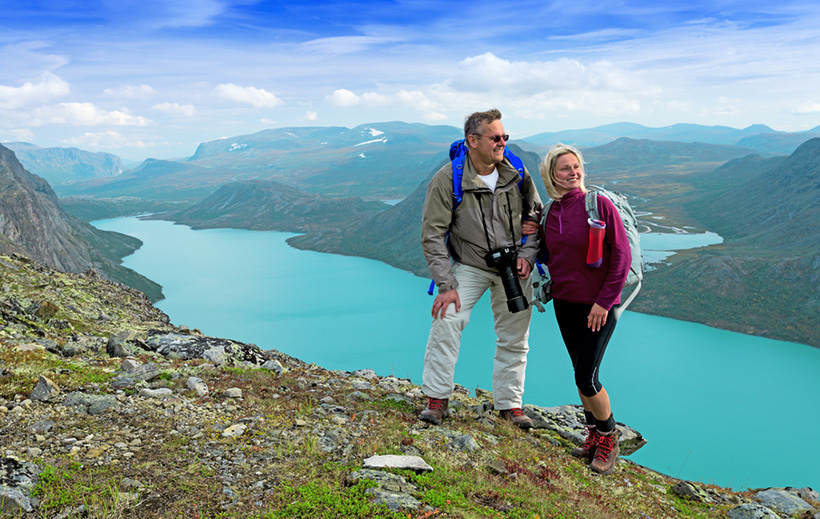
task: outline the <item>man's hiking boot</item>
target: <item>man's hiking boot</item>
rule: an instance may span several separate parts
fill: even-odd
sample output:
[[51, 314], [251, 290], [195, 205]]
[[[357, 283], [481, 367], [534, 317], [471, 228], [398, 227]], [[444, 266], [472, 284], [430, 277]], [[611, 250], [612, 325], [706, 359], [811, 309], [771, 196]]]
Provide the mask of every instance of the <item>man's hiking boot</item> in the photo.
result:
[[590, 460], [595, 456], [596, 448], [601, 436], [595, 427], [587, 427], [587, 435], [584, 443], [582, 446], [574, 448], [571, 452], [573, 456]]
[[443, 419], [448, 413], [447, 411], [449, 402], [448, 399], [440, 399], [429, 397], [427, 406], [420, 414], [418, 418], [423, 421], [436, 425], [441, 425]]
[[532, 420], [525, 414], [521, 408], [510, 408], [512, 409], [498, 411], [500, 418], [512, 421], [513, 424], [524, 430], [530, 429], [534, 426]]
[[610, 434], [606, 435], [600, 434], [594, 457], [590, 465], [591, 470], [604, 475], [613, 472], [620, 451], [618, 441], [619, 435], [616, 429]]

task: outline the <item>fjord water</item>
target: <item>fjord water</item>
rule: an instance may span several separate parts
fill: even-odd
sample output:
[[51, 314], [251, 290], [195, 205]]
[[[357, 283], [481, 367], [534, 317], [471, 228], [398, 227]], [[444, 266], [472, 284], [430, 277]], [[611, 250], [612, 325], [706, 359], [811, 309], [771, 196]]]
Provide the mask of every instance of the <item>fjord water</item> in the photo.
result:
[[[124, 264], [162, 285], [166, 299], [156, 304], [177, 324], [199, 329], [205, 334], [257, 344], [330, 369], [349, 370], [369, 368], [383, 376], [392, 375], [420, 383], [432, 299], [426, 293], [428, 281], [376, 261], [293, 249], [284, 242], [293, 234], [224, 229], [197, 231], [167, 222], [122, 218], [93, 222], [99, 228], [135, 236], [144, 242], [143, 247], [124, 260]], [[603, 362], [601, 378], [611, 396], [615, 418], [639, 430], [650, 442], [629, 459], [671, 476], [739, 489], [783, 486], [820, 488], [817, 454], [810, 439], [820, 427], [820, 349], [710, 328], [702, 325], [627, 311], [616, 329]], [[533, 313], [525, 403], [546, 407], [578, 402], [569, 362], [549, 304], [545, 313]], [[477, 387], [490, 390], [494, 341], [490, 308], [486, 297], [477, 305], [465, 334], [455, 380], [472, 391]]]

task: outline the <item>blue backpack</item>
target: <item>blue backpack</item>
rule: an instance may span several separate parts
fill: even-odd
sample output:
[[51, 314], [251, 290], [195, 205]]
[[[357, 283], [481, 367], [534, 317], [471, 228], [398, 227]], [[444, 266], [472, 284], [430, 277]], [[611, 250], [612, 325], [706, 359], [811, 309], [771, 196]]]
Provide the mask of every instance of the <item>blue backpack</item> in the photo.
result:
[[[464, 139], [460, 139], [451, 144], [449, 152], [452, 167], [453, 195], [453, 211], [454, 213], [463, 198], [463, 193], [462, 180], [464, 168], [464, 164], [467, 156], [468, 148]], [[518, 172], [521, 179], [518, 183], [519, 192], [522, 187], [524, 176], [524, 166], [522, 160], [514, 154], [505, 145], [504, 155]], [[433, 295], [435, 287], [435, 281], [432, 279], [428, 291], [428, 295]], [[523, 236], [522, 243], [526, 241], [527, 236]], [[449, 232], [447, 236], [449, 239]]]

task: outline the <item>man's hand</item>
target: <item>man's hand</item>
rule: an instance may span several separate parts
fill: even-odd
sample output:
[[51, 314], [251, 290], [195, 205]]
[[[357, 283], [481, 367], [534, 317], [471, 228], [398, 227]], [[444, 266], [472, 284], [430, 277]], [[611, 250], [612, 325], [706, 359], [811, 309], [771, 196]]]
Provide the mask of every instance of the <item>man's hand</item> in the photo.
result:
[[524, 220], [522, 223], [522, 235], [530, 235], [537, 234], [539, 230], [539, 225], [535, 221], [529, 220]]
[[588, 317], [588, 326], [593, 332], [598, 332], [606, 322], [608, 314], [607, 310], [595, 303], [592, 308], [590, 313]]
[[446, 292], [438, 293], [434, 301], [432, 308], [432, 317], [435, 319], [439, 317], [439, 311], [441, 318], [444, 318], [447, 307], [451, 304], [455, 304], [455, 308], [456, 312], [460, 311], [461, 306], [459, 297], [456, 289], [453, 289]]
[[525, 259], [521, 258], [517, 258], [517, 266], [516, 264], [518, 274], [520, 279], [527, 279], [531, 273], [532, 267], [529, 262]]

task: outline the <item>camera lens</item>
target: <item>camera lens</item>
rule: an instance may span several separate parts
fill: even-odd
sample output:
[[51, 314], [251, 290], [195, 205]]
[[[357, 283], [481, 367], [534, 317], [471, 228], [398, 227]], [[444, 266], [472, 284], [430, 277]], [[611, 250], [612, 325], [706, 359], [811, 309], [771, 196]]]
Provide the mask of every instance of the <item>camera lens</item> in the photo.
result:
[[519, 278], [513, 270], [510, 264], [500, 268], [500, 273], [502, 284], [504, 288], [507, 299], [507, 305], [510, 312], [514, 313], [528, 309], [529, 304], [527, 300], [524, 296], [519, 282]]

